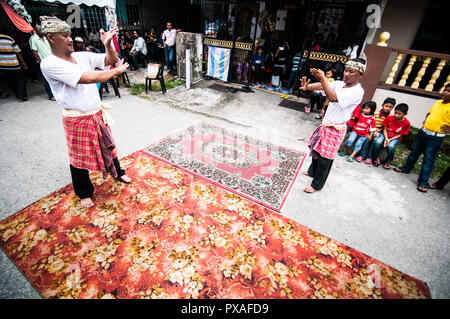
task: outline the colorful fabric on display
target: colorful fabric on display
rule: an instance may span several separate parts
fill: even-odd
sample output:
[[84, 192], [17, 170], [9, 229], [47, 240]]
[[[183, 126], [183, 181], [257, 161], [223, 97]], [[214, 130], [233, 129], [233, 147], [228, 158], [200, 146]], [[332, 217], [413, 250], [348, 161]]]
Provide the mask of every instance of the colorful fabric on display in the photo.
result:
[[96, 189], [95, 207], [82, 209], [71, 184], [42, 199], [0, 223], [0, 246], [44, 298], [121, 298], [192, 298], [196, 299], [301, 298], [430, 298], [430, 292], [425, 283], [347, 246], [247, 200], [154, 158], [143, 152], [136, 152], [120, 161], [133, 181], [129, 185], [110, 178], [104, 181], [99, 174], [90, 175]]
[[346, 132], [346, 128], [339, 130], [333, 127], [321, 125], [315, 130], [310, 139], [308, 143], [308, 148], [310, 148], [310, 156], [315, 151], [325, 158], [332, 160], [336, 157], [340, 146], [345, 137]]
[[[32, 26], [28, 23], [31, 23], [31, 16], [29, 21], [26, 20], [16, 12], [15, 11], [11, 6], [4, 2], [4, 1], [0, 0], [0, 5], [1, 5], [13, 24], [21, 31], [25, 33], [29, 33], [33, 31], [33, 30]], [[24, 17], [29, 17], [27, 13]], [[26, 14], [26, 9], [25, 12]]]
[[155, 157], [205, 179], [230, 191], [279, 212], [283, 206], [299, 171], [305, 157], [303, 153], [254, 138], [206, 123], [200, 123], [176, 134], [167, 137], [143, 150]]
[[229, 70], [231, 49], [209, 46], [208, 51], [208, 62], [207, 75], [211, 77], [219, 79], [226, 82], [228, 81], [228, 74]]
[[113, 177], [118, 177], [114, 167], [113, 158], [117, 157], [117, 150], [111, 135], [111, 131], [109, 127], [103, 123], [102, 110], [97, 113], [92, 115], [76, 117], [63, 117], [63, 125], [67, 142], [69, 153], [70, 164], [75, 167], [81, 169], [86, 169], [90, 171], [101, 171], [105, 179], [109, 171]]

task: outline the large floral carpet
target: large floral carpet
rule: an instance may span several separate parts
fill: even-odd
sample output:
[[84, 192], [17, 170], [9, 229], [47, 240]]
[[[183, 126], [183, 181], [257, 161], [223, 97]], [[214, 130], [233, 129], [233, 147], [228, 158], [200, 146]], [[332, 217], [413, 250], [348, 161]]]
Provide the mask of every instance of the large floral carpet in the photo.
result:
[[282, 207], [297, 176], [305, 157], [303, 153], [257, 139], [206, 123], [200, 123], [178, 133], [167, 137], [144, 150], [153, 156], [197, 176], [201, 177], [232, 192], [279, 212]]
[[96, 188], [95, 206], [89, 209], [82, 209], [70, 185], [42, 199], [0, 223], [0, 246], [44, 298], [429, 298], [430, 294], [426, 284], [349, 247], [313, 231], [274, 212], [154, 158], [140, 151], [121, 160], [133, 180], [132, 184], [125, 184], [109, 178], [104, 182], [100, 174], [91, 175]]

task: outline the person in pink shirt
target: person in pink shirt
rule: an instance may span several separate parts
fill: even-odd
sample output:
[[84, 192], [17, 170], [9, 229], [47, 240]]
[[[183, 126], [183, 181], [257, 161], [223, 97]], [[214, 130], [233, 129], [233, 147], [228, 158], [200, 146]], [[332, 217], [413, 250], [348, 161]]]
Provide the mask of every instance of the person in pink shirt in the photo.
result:
[[176, 40], [176, 33], [182, 30], [178, 30], [174, 29], [173, 26], [172, 22], [168, 21], [166, 24], [167, 29], [163, 31], [162, 37], [166, 64], [168, 68], [168, 72], [169, 74], [173, 74], [173, 68], [175, 64], [174, 60], [175, 56]]

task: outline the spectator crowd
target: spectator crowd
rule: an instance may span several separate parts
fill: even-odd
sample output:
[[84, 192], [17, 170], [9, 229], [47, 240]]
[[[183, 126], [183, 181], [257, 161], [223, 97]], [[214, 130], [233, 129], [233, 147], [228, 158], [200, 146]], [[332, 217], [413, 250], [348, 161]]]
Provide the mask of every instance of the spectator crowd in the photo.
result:
[[[40, 62], [52, 53], [47, 39], [41, 32], [41, 24], [33, 23], [33, 33], [28, 34], [11, 30], [0, 30], [0, 53], [2, 57], [0, 61], [0, 99], [5, 99], [11, 96], [6, 87], [8, 86], [16, 98], [22, 101], [28, 101], [27, 83], [37, 83], [41, 81], [50, 101], [56, 101], [47, 81], [42, 75], [40, 67]], [[122, 31], [117, 38], [118, 57], [129, 63], [131, 67], [131, 71], [138, 70], [140, 66], [145, 68], [148, 63], [165, 63], [169, 75], [176, 75], [175, 46], [176, 33], [180, 31], [174, 28], [172, 22], [168, 21], [165, 30], [159, 32], [152, 26], [149, 31], [136, 30], [132, 31]], [[73, 43], [74, 51], [85, 51], [99, 53], [104, 51], [99, 32], [93, 27], [89, 34], [84, 35], [74, 32], [71, 36]]]

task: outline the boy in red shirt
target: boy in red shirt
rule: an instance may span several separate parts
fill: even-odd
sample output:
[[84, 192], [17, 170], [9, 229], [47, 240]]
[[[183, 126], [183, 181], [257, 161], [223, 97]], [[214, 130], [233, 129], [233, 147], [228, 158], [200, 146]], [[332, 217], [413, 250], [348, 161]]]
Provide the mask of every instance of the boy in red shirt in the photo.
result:
[[[357, 109], [361, 110], [358, 115], [355, 115], [356, 108], [351, 119], [349, 122], [354, 120], [353, 129], [345, 143], [344, 150], [343, 152], [339, 153], [339, 155], [344, 156], [347, 152], [346, 148], [351, 148], [355, 143], [352, 154], [347, 158], [347, 161], [352, 162], [355, 160], [355, 156], [361, 149], [367, 139], [371, 140], [373, 136], [373, 133], [376, 129], [374, 116], [373, 115], [376, 109], [376, 102], [370, 101], [363, 104], [361, 109], [358, 105]], [[358, 162], [362, 162], [359, 159]], [[347, 122], [348, 125], [352, 125], [350, 124]]]
[[405, 117], [407, 114], [409, 108], [407, 104], [402, 103], [395, 106], [395, 112], [393, 116], [389, 116], [383, 121], [382, 126], [384, 127], [383, 134], [380, 134], [375, 140], [373, 146], [373, 150], [372, 158], [374, 158], [374, 165], [376, 166], [380, 165], [380, 159], [379, 155], [382, 148], [387, 148], [387, 153], [386, 162], [383, 167], [386, 169], [391, 169], [391, 163], [394, 158], [396, 148], [397, 144], [401, 141], [403, 135], [408, 135], [410, 127], [410, 123]]

